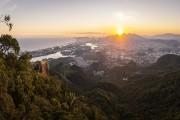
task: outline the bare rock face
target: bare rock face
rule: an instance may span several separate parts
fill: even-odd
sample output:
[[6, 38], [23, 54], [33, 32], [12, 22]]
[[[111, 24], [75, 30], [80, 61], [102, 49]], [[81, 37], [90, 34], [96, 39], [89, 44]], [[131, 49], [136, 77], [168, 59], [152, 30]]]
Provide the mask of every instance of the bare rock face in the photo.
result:
[[45, 78], [46, 77], [48, 76], [48, 65], [47, 61], [41, 60], [43, 61], [40, 61], [41, 68], [41, 72]]
[[48, 73], [49, 69], [49, 63], [45, 60], [44, 60], [37, 62], [37, 63], [34, 68], [34, 69], [40, 73], [43, 73], [41, 74], [45, 77], [47, 77], [49, 72]]

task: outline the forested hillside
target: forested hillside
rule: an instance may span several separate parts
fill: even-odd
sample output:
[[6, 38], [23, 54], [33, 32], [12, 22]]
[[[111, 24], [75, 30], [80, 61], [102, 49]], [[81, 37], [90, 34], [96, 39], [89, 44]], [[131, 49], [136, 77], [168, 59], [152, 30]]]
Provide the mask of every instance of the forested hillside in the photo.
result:
[[[77, 66], [71, 66], [61, 63], [52, 67], [49, 72], [50, 76], [46, 77], [42, 74], [34, 70], [34, 69], [30, 62], [31, 56], [29, 53], [23, 53], [19, 56], [20, 49], [17, 40], [9, 35], [2, 35], [0, 38], [1, 49], [0, 68], [0, 118], [5, 119], [50, 119], [55, 120], [59, 119], [66, 120], [79, 119], [100, 120], [110, 119], [119, 120], [142, 120], [147, 119], [151, 120], [158, 119], [180, 119], [179, 100], [180, 94], [180, 75], [180, 69], [170, 67], [167, 71], [167, 69], [159, 71], [154, 70], [148, 73], [149, 67], [144, 73], [136, 66], [134, 62], [129, 63], [125, 66], [121, 68], [113, 68], [109, 70], [105, 67], [99, 67], [106, 69], [107, 75], [106, 77], [101, 77], [93, 76], [91, 72], [94, 67], [91, 65], [89, 69], [85, 70]], [[118, 76], [125, 73], [131, 78], [127, 81], [122, 81]], [[166, 56], [159, 59], [153, 66], [157, 65], [159, 67], [165, 57], [167, 59], [171, 59]], [[136, 74], [137, 70], [142, 74]], [[170, 64], [174, 65], [173, 60]]]
[[[177, 62], [176, 60], [171, 60], [172, 56], [179, 57], [174, 55], [166, 55], [161, 57], [160, 57], [158, 61], [149, 67], [143, 68], [139, 67], [132, 61], [123, 67], [117, 67], [110, 69], [104, 68], [107, 73], [105, 77], [99, 77], [91, 75], [92, 67], [85, 69], [83, 69], [77, 66], [71, 66], [63, 64], [62, 63], [54, 66], [52, 69], [59, 73], [68, 79], [71, 83], [69, 85], [73, 91], [88, 98], [88, 103], [92, 104], [96, 106], [104, 112], [109, 119], [120, 120], [152, 120], [156, 119], [169, 120], [175, 120], [180, 119], [179, 101], [180, 91], [179, 86], [180, 88], [180, 69], [176, 66]], [[129, 80], [123, 81], [121, 77], [125, 74], [125, 75], [129, 76]], [[163, 63], [167, 61], [163, 59], [165, 58], [172, 61], [168, 64]], [[93, 69], [99, 68], [98, 67], [99, 62]], [[171, 67], [170, 63], [175, 67]], [[156, 70], [157, 67], [162, 68]], [[162, 67], [166, 65], [166, 67]]]
[[75, 119], [79, 120], [90, 119], [103, 119], [101, 120], [107, 119], [105, 115], [99, 108], [92, 104], [87, 103], [87, 98], [83, 96], [77, 96], [69, 89], [67, 84], [56, 77], [45, 77], [40, 73], [36, 72], [32, 67], [30, 63], [31, 55], [27, 53], [23, 53], [20, 57], [18, 56], [20, 48], [18, 43], [16, 39], [11, 37], [10, 35], [2, 35], [0, 38], [0, 44], [1, 48], [0, 51], [1, 55], [0, 62], [0, 119], [27, 119], [31, 120], [50, 119], [56, 120], [59, 119], [70, 120]]
[[[180, 13], [180, 0], [0, 0], [0, 104], [0, 120], [180, 120]], [[13, 15], [13, 21], [10, 20]]]

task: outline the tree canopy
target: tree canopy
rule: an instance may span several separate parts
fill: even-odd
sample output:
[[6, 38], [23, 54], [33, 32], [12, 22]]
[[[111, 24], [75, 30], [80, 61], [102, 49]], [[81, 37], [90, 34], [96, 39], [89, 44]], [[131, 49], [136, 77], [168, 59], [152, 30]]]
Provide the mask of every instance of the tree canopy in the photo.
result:
[[0, 40], [0, 54], [1, 52], [0, 56], [3, 58], [4, 58], [9, 54], [11, 53], [17, 55], [19, 54], [20, 49], [18, 41], [10, 35], [1, 35]]

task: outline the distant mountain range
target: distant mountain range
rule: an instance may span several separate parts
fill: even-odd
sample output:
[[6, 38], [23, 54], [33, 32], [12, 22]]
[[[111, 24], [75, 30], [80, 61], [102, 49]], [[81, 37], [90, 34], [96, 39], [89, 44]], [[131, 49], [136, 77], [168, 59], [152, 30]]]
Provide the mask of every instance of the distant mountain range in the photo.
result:
[[143, 36], [135, 34], [128, 33], [130, 34], [123, 34], [122, 36], [130, 38], [141, 39], [139, 40], [146, 39], [155, 39], [170, 40], [180, 40], [180, 34], [167, 33], [163, 34], [158, 34], [151, 36], [141, 35]]
[[164, 33], [166, 34], [160, 34], [154, 35], [150, 38], [156, 39], [160, 39], [169, 40], [180, 40], [180, 34]]
[[110, 36], [107, 38], [122, 38], [120, 39], [125, 38], [127, 39], [130, 40], [128, 39], [139, 40], [154, 39], [169, 40], [180, 40], [180, 34], [167, 33], [163, 34], [158, 34], [151, 36], [144, 35], [140, 35], [132, 33], [127, 33], [129, 34], [125, 34], [119, 35]]
[[127, 34], [123, 34], [122, 37], [126, 37], [128, 39], [133, 39], [142, 40], [146, 39], [146, 38], [137, 34], [131, 33]]
[[178, 45], [180, 41], [180, 34], [175, 34], [169, 33], [163, 34], [159, 34], [151, 36], [140, 36], [142, 35], [127, 33], [129, 34], [115, 35], [106, 37], [106, 39], [111, 40], [126, 40], [124, 41], [129, 42], [133, 43], [132, 42], [136, 43], [143, 42], [147, 42], [148, 40], [152, 41], [153, 40], [155, 42], [159, 42], [163, 43], [165, 42], [164, 40], [166, 40], [166, 42], [168, 42], [167, 44], [172, 44], [176, 43], [174, 44]]
[[158, 34], [151, 36], [142, 36], [137, 34], [127, 33], [129, 34], [125, 34], [119, 35], [110, 36], [107, 38], [113, 38], [124, 39], [125, 38], [129, 40], [129, 39], [133, 40], [131, 39], [136, 40], [142, 40], [151, 39], [155, 39], [170, 40], [180, 40], [180, 34], [164, 33], [166, 34]]
[[144, 37], [136, 34], [127, 33], [129, 34], [115, 35], [106, 37], [106, 39], [112, 41], [113, 40], [117, 41], [121, 40], [125, 40], [127, 42], [135, 42], [135, 43], [140, 41], [144, 41], [148, 40]]

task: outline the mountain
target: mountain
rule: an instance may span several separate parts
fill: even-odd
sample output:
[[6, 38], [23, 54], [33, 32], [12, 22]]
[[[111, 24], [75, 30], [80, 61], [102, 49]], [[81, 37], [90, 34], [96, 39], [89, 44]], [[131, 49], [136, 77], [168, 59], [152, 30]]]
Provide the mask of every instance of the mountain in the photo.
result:
[[170, 40], [156, 39], [152, 39], [151, 42], [155, 42], [161, 44], [161, 45], [165, 45], [165, 48], [176, 48], [180, 46], [180, 42], [177, 40]]
[[113, 41], [112, 40], [118, 41], [121, 40], [125, 40], [127, 42], [135, 42], [148, 40], [146, 38], [139, 35], [130, 33], [126, 34], [125, 33], [121, 35], [118, 35], [108, 36], [106, 39]]
[[180, 56], [172, 54], [167, 54], [165, 55], [160, 57], [157, 61], [157, 62], [150, 66], [151, 69], [169, 69], [176, 68], [180, 67]]
[[[139, 67], [135, 62], [131, 61], [124, 66], [114, 67], [109, 69], [100, 62], [92, 64], [88, 69], [79, 67], [75, 65], [71, 66], [68, 64], [61, 62], [63, 61], [67, 62], [67, 59], [53, 61], [56, 63], [49, 63], [49, 74], [43, 75], [43, 70], [47, 70], [48, 66], [46, 61], [41, 62], [36, 64], [33, 71], [30, 61], [31, 56], [27, 53], [22, 54], [19, 58], [18, 55], [11, 49], [7, 55], [0, 57], [0, 118], [3, 120], [16, 120], [20, 119], [51, 120], [180, 120], [180, 108], [179, 110], [180, 102], [180, 69], [176, 68], [180, 65], [180, 56], [171, 54], [168, 54], [161, 57], [151, 66], [154, 68], [154, 72], [142, 70], [140, 72]], [[98, 71], [103, 70], [109, 70], [107, 76], [100, 78], [95, 77], [88, 72], [94, 70]], [[138, 40], [141, 38], [136, 35], [125, 35], [126, 38], [130, 40], [134, 38]], [[171, 69], [167, 71], [155, 71], [155, 69]], [[131, 77], [131, 79], [123, 80], [122, 77]], [[1, 52], [5, 49], [0, 49]]]
[[124, 34], [123, 33], [122, 38], [130, 39], [129, 40], [131, 39], [136, 40], [143, 40], [147, 39], [139, 35], [131, 33], [128, 34]]
[[180, 40], [180, 34], [164, 33], [166, 34], [158, 34], [151, 37], [151, 38], [155, 39], [159, 39], [170, 40]]
[[180, 75], [180, 70], [170, 70], [172, 71], [167, 71], [162, 73], [152, 74], [145, 76], [142, 78], [130, 81], [124, 86], [122, 88], [123, 92], [120, 96], [124, 99], [125, 103], [125, 107], [127, 111], [131, 111], [133, 118], [130, 119], [132, 120], [179, 120], [180, 118], [180, 111], [178, 108], [180, 104], [179, 100], [180, 98], [180, 93], [179, 95], [180, 89], [179, 90], [180, 84], [179, 78], [180, 79], [179, 73]]

